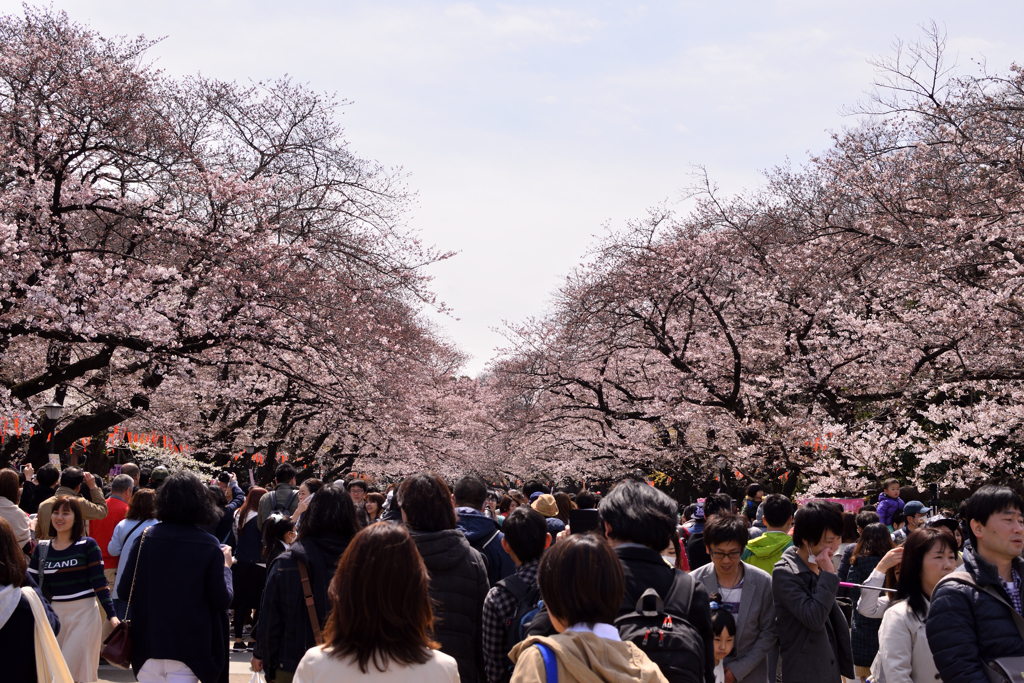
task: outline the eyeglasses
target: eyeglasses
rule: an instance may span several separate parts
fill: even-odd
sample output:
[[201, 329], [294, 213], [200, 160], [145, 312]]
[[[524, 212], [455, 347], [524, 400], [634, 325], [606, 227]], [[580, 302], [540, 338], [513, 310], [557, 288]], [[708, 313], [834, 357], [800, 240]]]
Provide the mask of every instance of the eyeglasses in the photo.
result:
[[727, 559], [735, 560], [740, 558], [742, 554], [742, 551], [723, 552], [717, 551], [710, 552], [710, 557], [717, 560]]

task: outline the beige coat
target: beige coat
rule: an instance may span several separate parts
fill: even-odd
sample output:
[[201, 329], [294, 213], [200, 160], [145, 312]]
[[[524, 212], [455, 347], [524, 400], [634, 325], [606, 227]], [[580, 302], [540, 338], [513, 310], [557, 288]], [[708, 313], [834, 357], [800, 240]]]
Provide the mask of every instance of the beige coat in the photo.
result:
[[[57, 489], [54, 496], [42, 502], [39, 506], [36, 521], [36, 541], [50, 539], [49, 532], [50, 526], [49, 521], [53, 505], [58, 497], [65, 496], [76, 497], [80, 495], [73, 490], [62, 486]], [[105, 518], [108, 512], [106, 501], [100, 488], [97, 486], [88, 490], [92, 501], [81, 496], [78, 501], [81, 508], [85, 522], [83, 535], [88, 536], [88, 520]]]
[[939, 680], [938, 671], [933, 658], [925, 631], [925, 623], [915, 616], [905, 601], [894, 602], [885, 612], [879, 632], [880, 649], [871, 666], [871, 670], [875, 680], [887, 683], [934, 683]]
[[431, 658], [423, 664], [408, 666], [397, 666], [392, 662], [386, 671], [380, 672], [371, 661], [366, 673], [361, 672], [358, 665], [347, 657], [343, 659], [330, 656], [322, 646], [309, 649], [299, 663], [293, 678], [293, 683], [334, 683], [344, 681], [352, 681], [360, 683], [405, 683], [411, 681], [415, 683], [459, 683], [458, 667], [454, 658], [435, 650], [431, 651]]
[[6, 520], [12, 527], [18, 547], [20, 548], [27, 544], [31, 539], [29, 525], [29, 517], [15, 503], [5, 497], [0, 496], [0, 517]]
[[529, 637], [514, 647], [509, 655], [516, 665], [510, 683], [546, 683], [545, 668], [541, 653], [534, 643], [541, 642], [550, 647], [556, 655], [559, 683], [625, 683], [639, 681], [646, 683], [668, 683], [658, 667], [633, 643], [608, 640], [587, 632], [566, 632], [550, 637]]

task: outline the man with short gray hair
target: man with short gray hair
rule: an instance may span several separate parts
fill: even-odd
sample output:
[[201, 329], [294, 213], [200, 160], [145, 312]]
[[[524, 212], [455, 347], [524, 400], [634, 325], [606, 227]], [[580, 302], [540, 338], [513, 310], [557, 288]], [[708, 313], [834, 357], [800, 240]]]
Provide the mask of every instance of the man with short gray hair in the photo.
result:
[[114, 477], [111, 483], [110, 496], [106, 499], [107, 511], [106, 517], [98, 520], [94, 520], [90, 523], [89, 534], [97, 543], [101, 549], [104, 565], [104, 573], [113, 592], [119, 557], [108, 555], [108, 548], [114, 529], [125, 517], [130, 505], [134, 483], [133, 477], [123, 473]]

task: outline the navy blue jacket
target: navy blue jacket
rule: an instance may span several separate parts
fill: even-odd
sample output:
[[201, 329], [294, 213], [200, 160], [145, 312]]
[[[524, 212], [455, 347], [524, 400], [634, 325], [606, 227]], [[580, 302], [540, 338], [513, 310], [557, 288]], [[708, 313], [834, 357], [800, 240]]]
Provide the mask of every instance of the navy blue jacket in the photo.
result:
[[[132, 667], [135, 676], [147, 659], [169, 659], [185, 662], [202, 683], [228, 683], [228, 625], [227, 612], [233, 597], [231, 570], [224, 566], [224, 558], [217, 539], [197, 526], [162, 522], [147, 529], [133, 544], [117, 590], [118, 598], [127, 601], [131, 593]], [[136, 586], [132, 594], [133, 575]]]
[[252, 517], [241, 529], [238, 535], [235, 550], [235, 557], [238, 562], [254, 564], [263, 563], [262, 552], [262, 535], [257, 523], [256, 517]]
[[[1024, 643], [1009, 608], [993, 597], [972, 586], [947, 580], [942, 582], [933, 593], [926, 626], [926, 633], [936, 666], [944, 683], [989, 683], [983, 664], [1002, 657], [1024, 657]], [[965, 548], [963, 555], [964, 564], [961, 570], [968, 571], [979, 586], [993, 586], [1009, 604], [1013, 604], [1003, 588], [995, 567]], [[1024, 577], [1024, 561], [1016, 557], [1014, 567]]]
[[498, 531], [499, 527], [496, 521], [487, 517], [481, 512], [469, 507], [457, 507], [456, 511], [458, 515], [457, 529], [461, 530], [469, 543], [483, 555], [487, 569], [489, 585], [493, 587], [499, 581], [515, 573], [515, 565], [511, 558], [501, 545], [504, 534]]
[[330, 606], [327, 590], [341, 556], [351, 539], [340, 534], [332, 534], [327, 536], [301, 539], [277, 558], [269, 568], [257, 628], [256, 645], [253, 656], [263, 660], [264, 667], [273, 673], [279, 670], [294, 672], [306, 651], [316, 645], [308, 610], [305, 604], [297, 562], [303, 560], [309, 574], [314, 602], [321, 629], [326, 625]]

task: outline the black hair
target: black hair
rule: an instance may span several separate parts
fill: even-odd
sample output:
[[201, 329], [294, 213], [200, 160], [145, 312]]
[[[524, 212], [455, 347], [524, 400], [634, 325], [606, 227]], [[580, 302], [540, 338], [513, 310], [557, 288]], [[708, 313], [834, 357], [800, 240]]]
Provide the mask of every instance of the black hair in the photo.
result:
[[753, 483], [748, 486], [746, 490], [746, 496], [752, 499], [756, 496], [757, 493], [763, 491], [763, 486], [757, 483]]
[[957, 551], [957, 544], [951, 531], [944, 527], [922, 527], [911, 532], [904, 543], [896, 598], [906, 600], [912, 612], [923, 621], [928, 613], [928, 597], [924, 593], [921, 577], [925, 556], [938, 544], [942, 544], [956, 555]]
[[50, 488], [60, 480], [60, 472], [51, 463], [46, 463], [36, 471], [36, 479], [39, 485]]
[[837, 536], [841, 536], [843, 529], [843, 507], [835, 502], [816, 499], [810, 501], [796, 512], [794, 516], [793, 543], [799, 549], [805, 541], [811, 545], [817, 545], [823, 537], [826, 531], [830, 531]]
[[894, 478], [890, 478], [883, 481], [882, 486], [883, 490], [888, 489], [891, 485], [895, 484], [896, 485], [900, 485], [900, 481]]
[[541, 594], [549, 613], [569, 624], [585, 623], [592, 628], [597, 623], [613, 623], [622, 605], [625, 588], [625, 580], [621, 563], [607, 541], [596, 533], [573, 534], [561, 540], [545, 553], [539, 566], [537, 579]]
[[862, 508], [856, 515], [856, 525], [862, 532], [868, 525], [880, 522], [880, 518], [875, 511], [867, 511]]
[[763, 508], [763, 520], [766, 525], [775, 528], [783, 527], [790, 519], [793, 515], [793, 506], [791, 501], [787, 496], [780, 494], [772, 494], [765, 497], [762, 502]]
[[226, 484], [231, 481], [231, 473], [225, 470], [219, 473], [216, 479], [221, 482]]
[[719, 636], [724, 630], [728, 630], [731, 636], [735, 636], [737, 632], [737, 628], [735, 619], [731, 613], [725, 608], [722, 598], [717, 592], [709, 596], [711, 604], [711, 616], [712, 632], [714, 636]]
[[523, 490], [523, 494], [528, 502], [533, 493], [538, 492], [546, 494], [550, 492], [550, 487], [537, 480], [531, 480], [525, 483]]
[[596, 495], [588, 491], [583, 491], [576, 495], [575, 501], [574, 501], [579, 509], [595, 509], [598, 503], [598, 499]]
[[368, 487], [365, 481], [357, 478], [352, 478], [346, 482], [347, 489], [356, 488], [361, 488], [365, 494], [368, 490]]
[[857, 516], [854, 512], [846, 511], [842, 515], [844, 523], [841, 543], [856, 543], [860, 536], [860, 527], [858, 527], [856, 522]]
[[197, 475], [189, 471], [179, 471], [170, 475], [157, 490], [156, 496], [157, 516], [158, 520], [163, 523], [192, 524], [200, 526], [208, 526], [217, 522], [221, 517], [221, 513], [215, 506], [206, 485], [201, 481]]
[[741, 516], [732, 513], [715, 515], [712, 519], [707, 521], [703, 534], [703, 540], [706, 547], [710, 549], [712, 545], [719, 545], [731, 542], [737, 542], [741, 550], [745, 548], [749, 537], [747, 524]]
[[705, 519], [709, 519], [713, 516], [719, 514], [728, 514], [732, 512], [733, 503], [732, 499], [728, 494], [722, 493], [715, 493], [707, 496], [704, 502]]
[[543, 555], [547, 541], [548, 531], [546, 521], [543, 515], [528, 506], [520, 506], [510, 513], [503, 523], [501, 529], [509, 546], [521, 563], [527, 563]]
[[859, 557], [881, 557], [894, 547], [891, 535], [886, 526], [879, 522], [868, 525], [862, 532], [850, 559], [852, 565], [856, 565]]
[[301, 515], [297, 532], [300, 539], [323, 537], [338, 534], [350, 539], [360, 530], [360, 524], [356, 515], [355, 506], [350, 496], [343, 486], [333, 485], [325, 485], [313, 496], [306, 512]]
[[294, 466], [289, 463], [285, 462], [278, 465], [275, 471], [275, 478], [278, 484], [287, 484], [296, 478], [297, 472]]
[[209, 484], [207, 487], [212, 500], [217, 507], [220, 508], [226, 507], [227, 501], [223, 491], [216, 484]]
[[891, 524], [894, 528], [898, 525], [904, 524], [906, 520], [905, 514], [902, 510], [898, 510], [892, 513], [891, 520]]
[[84, 474], [81, 468], [75, 467], [67, 467], [60, 473], [60, 486], [75, 489], [84, 482]]
[[150, 479], [152, 471], [152, 469], [147, 467], [140, 468], [139, 477], [139, 487], [146, 487], [150, 483]]
[[446, 483], [438, 474], [430, 472], [422, 472], [406, 478], [398, 489], [396, 495], [401, 509], [404, 513], [407, 525], [415, 531], [426, 532], [436, 532], [457, 527], [457, 519], [452, 500], [451, 492]]
[[690, 504], [685, 507], [682, 512], [683, 519], [687, 520], [693, 519], [695, 513], [700, 507], [696, 504]]
[[453, 492], [456, 505], [460, 507], [469, 507], [475, 510], [479, 510], [483, 508], [488, 495], [486, 484], [482, 478], [474, 474], [470, 474], [463, 477], [457, 481], [454, 487]]
[[284, 540], [288, 533], [294, 530], [295, 524], [293, 520], [279, 513], [273, 513], [267, 517], [264, 524], [262, 536], [263, 540], [262, 555], [263, 559], [269, 563], [284, 550]]
[[627, 479], [618, 484], [601, 501], [599, 508], [601, 519], [610, 525], [610, 537], [619, 541], [635, 542], [660, 552], [668, 546], [671, 535], [675, 529], [677, 505], [674, 500], [664, 493], [651, 486], [631, 479]]
[[1024, 506], [1019, 495], [1013, 490], [1007, 487], [987, 485], [977, 490], [966, 502], [964, 510], [964, 518], [967, 523], [967, 531], [973, 547], [977, 549], [977, 539], [971, 527], [971, 522], [977, 521], [984, 526], [992, 515], [1012, 510], [1024, 513]]

